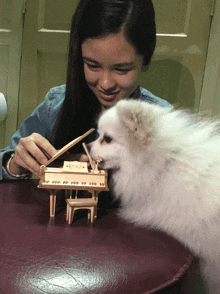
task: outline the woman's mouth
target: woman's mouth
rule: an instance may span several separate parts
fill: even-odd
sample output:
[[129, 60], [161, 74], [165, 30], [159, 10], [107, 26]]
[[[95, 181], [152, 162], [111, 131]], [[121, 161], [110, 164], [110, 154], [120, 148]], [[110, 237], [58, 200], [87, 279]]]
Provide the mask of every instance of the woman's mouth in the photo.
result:
[[116, 97], [119, 93], [119, 91], [110, 93], [107, 93], [100, 91], [99, 92], [102, 99], [108, 102], [110, 102], [114, 100], [115, 100]]

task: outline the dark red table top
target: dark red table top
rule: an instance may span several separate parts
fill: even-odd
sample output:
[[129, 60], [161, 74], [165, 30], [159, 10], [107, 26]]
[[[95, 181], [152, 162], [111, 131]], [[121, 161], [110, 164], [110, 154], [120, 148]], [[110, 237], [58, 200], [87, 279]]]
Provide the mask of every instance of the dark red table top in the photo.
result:
[[95, 293], [99, 294], [106, 293], [131, 294], [146, 293], [163, 293], [173, 285], [179, 283], [190, 265], [193, 257], [188, 250], [175, 240], [163, 233], [136, 227], [120, 219], [115, 208], [109, 208], [105, 209], [101, 207], [98, 211], [98, 218], [92, 225], [83, 214], [70, 225], [66, 224], [65, 217], [65, 210], [61, 211], [52, 221], [49, 217], [49, 194], [47, 190], [37, 188], [38, 180], [24, 180], [16, 182], [5, 182], [0, 184], [0, 293], [18, 294], [33, 293], [49, 293], [53, 294], [78, 293]]

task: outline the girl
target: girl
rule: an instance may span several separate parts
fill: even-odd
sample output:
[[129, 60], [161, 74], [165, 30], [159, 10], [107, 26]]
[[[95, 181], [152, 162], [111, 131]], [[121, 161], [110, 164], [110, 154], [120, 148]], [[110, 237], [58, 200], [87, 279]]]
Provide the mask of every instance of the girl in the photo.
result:
[[[32, 172], [40, 178], [40, 165], [45, 164], [49, 158], [53, 156], [59, 149], [75, 138], [81, 135], [92, 127], [96, 127], [96, 121], [102, 111], [112, 106], [121, 99], [129, 97], [159, 104], [163, 106], [169, 106], [169, 103], [155, 96], [145, 89], [141, 88], [138, 83], [141, 71], [146, 71], [149, 65], [155, 48], [156, 42], [155, 14], [151, 0], [81, 0], [72, 19], [70, 38], [68, 68], [66, 85], [59, 86], [50, 90], [45, 99], [23, 123], [17, 132], [12, 136], [11, 145], [0, 151], [0, 179], [18, 179], [30, 177]], [[70, 152], [74, 155], [75, 160], [87, 161], [87, 157], [83, 155], [81, 147], [76, 145]], [[95, 138], [97, 134], [87, 137], [87, 143]]]

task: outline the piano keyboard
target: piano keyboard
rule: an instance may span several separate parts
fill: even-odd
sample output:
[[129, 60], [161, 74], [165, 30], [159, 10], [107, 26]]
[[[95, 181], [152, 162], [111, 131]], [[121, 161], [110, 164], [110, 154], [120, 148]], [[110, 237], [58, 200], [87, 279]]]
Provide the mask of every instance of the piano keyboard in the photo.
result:
[[47, 185], [66, 185], [70, 186], [68, 185], [75, 186], [96, 187], [104, 187], [105, 185], [105, 183], [88, 182], [75, 182], [71, 181], [73, 182], [63, 181], [44, 181], [42, 184], [46, 186]]

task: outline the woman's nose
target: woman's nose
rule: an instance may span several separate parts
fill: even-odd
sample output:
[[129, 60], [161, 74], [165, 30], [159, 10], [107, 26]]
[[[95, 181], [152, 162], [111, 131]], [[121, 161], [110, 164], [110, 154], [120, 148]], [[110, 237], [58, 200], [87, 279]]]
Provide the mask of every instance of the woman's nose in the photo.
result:
[[111, 73], [112, 72], [106, 71], [108, 72], [103, 72], [99, 80], [99, 84], [102, 90], [106, 91], [107, 92], [111, 91], [116, 87], [116, 83], [114, 78]]

